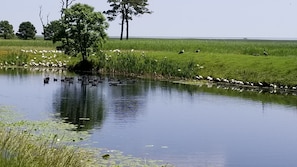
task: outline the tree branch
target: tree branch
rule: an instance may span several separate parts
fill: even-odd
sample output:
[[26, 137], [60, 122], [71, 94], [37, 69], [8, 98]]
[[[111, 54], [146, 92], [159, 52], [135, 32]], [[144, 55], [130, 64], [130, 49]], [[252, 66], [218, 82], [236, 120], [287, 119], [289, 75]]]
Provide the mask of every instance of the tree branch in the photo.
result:
[[39, 9], [40, 9], [39, 12], [39, 17], [43, 27], [45, 27], [43, 20], [42, 13], [42, 6], [40, 6]]

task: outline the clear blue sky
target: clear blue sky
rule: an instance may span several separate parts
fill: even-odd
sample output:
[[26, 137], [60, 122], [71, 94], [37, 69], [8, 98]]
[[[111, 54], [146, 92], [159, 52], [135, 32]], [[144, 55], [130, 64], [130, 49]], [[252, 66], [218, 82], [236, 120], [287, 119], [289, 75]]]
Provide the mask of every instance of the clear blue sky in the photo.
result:
[[[135, 18], [130, 24], [130, 36], [161, 37], [238, 37], [244, 37], [251, 38], [255, 37], [266, 38], [297, 38], [297, 0], [182, 0], [148, 0], [149, 4], [148, 8], [154, 12], [150, 15], [146, 14]], [[39, 19], [39, 6], [43, 6], [43, 13], [45, 23], [46, 17], [49, 13], [49, 20], [57, 20], [60, 16], [61, 0], [9, 0], [1, 3], [0, 16], [0, 20], [8, 20], [14, 26], [14, 30], [17, 31], [19, 24], [24, 21], [29, 21], [35, 25], [39, 35], [42, 32], [41, 23]], [[75, 2], [85, 3], [95, 7], [95, 11], [102, 11], [110, 9], [106, 0], [76, 0]], [[110, 26], [107, 32], [109, 36], [119, 36], [120, 32], [119, 19], [113, 22], [110, 22]]]

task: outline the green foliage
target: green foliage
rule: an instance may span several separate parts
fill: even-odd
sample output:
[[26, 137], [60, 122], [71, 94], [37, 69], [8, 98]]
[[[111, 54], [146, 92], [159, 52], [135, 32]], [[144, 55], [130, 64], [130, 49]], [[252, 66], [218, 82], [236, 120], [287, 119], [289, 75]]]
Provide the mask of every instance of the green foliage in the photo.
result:
[[129, 20], [132, 20], [133, 16], [136, 16], [147, 13], [149, 13], [147, 14], [153, 13], [147, 8], [148, 4], [147, 0], [135, 0], [131, 1], [127, 0], [107, 0], [108, 4], [109, 2], [110, 4], [111, 9], [103, 12], [108, 15], [108, 20], [111, 21], [115, 20], [115, 19], [119, 14], [121, 18], [121, 34], [120, 38], [122, 41], [123, 37], [123, 33], [124, 27], [126, 24], [126, 39], [130, 38], [129, 37]]
[[10, 39], [14, 37], [13, 25], [12, 27], [11, 23], [10, 25], [8, 21], [0, 21], [0, 37], [4, 38], [5, 39]]
[[27, 21], [28, 22], [23, 22], [20, 24], [18, 32], [15, 34], [19, 37], [18, 38], [27, 40], [28, 39], [35, 39], [35, 36], [37, 32], [35, 27], [34, 26], [31, 22]]
[[94, 8], [88, 5], [78, 3], [73, 5], [69, 8], [63, 10], [63, 15], [61, 19], [62, 26], [63, 26], [58, 35], [55, 39], [61, 39], [64, 48], [66, 53], [76, 55], [80, 53], [82, 56], [83, 61], [87, 59], [87, 57], [91, 51], [96, 50], [103, 44], [107, 37], [105, 30], [109, 27], [107, 23], [104, 16], [99, 12], [94, 12]]
[[59, 39], [55, 39], [55, 37], [58, 37], [62, 35], [58, 34], [59, 33], [63, 32], [62, 29], [62, 23], [58, 20], [54, 20], [56, 21], [52, 21], [44, 27], [44, 32], [42, 34], [44, 35], [44, 39], [47, 40], [53, 40], [53, 42], [59, 41]]
[[74, 127], [74, 125], [63, 123], [58, 123], [54, 121], [35, 122], [25, 121], [16, 121], [15, 113], [7, 107], [0, 106], [0, 136], [1, 134], [0, 143], [0, 166], [12, 166], [37, 167], [42, 166], [65, 167], [71, 166], [75, 167], [88, 166], [97, 166], [95, 162], [98, 162], [92, 157], [92, 153], [77, 147], [67, 147], [63, 142], [71, 142], [75, 139], [80, 142], [80, 138], [85, 138], [87, 135], [80, 132], [68, 131]]
[[29, 57], [27, 53], [22, 52], [18, 51], [20, 52], [13, 51], [9, 51], [4, 55], [0, 56], [0, 67], [1, 65], [12, 66], [24, 66], [28, 61], [28, 57]]
[[116, 50], [110, 51], [103, 54], [99, 54], [98, 59], [100, 59], [100, 68], [108, 72], [114, 72], [126, 74], [146, 75], [150, 75], [158, 77], [163, 77], [170, 78], [177, 77], [186, 78], [190, 78], [198, 74], [199, 70], [199, 66], [197, 66], [197, 62], [193, 59], [189, 59], [184, 61], [174, 61], [173, 59], [165, 57], [160, 57], [156, 58], [152, 56], [148, 53], [136, 51], [124, 51], [120, 52]]
[[[120, 41], [115, 39], [111, 39], [103, 46], [102, 50], [90, 55], [88, 59], [92, 64], [94, 69], [109, 72], [127, 73], [131, 72], [138, 75], [149, 75], [159, 77], [178, 77], [190, 79], [196, 75], [208, 76], [254, 82], [263, 82], [276, 83], [297, 86], [296, 72], [297, 68], [297, 41], [263, 41], [241, 40], [207, 40], [185, 39], [133, 39], [126, 41]], [[38, 40], [34, 41], [8, 40], [0, 40], [0, 60], [5, 64], [6, 57], [2, 59], [1, 55], [8, 55], [3, 50], [9, 48], [19, 54], [18, 51], [24, 48], [30, 49], [35, 48], [54, 48], [55, 46], [49, 41]], [[58, 61], [67, 60], [67, 66], [75, 66], [81, 59], [73, 56], [70, 60], [68, 56], [61, 56]], [[29, 53], [29, 61], [36, 57], [35, 63], [46, 61], [38, 54]], [[269, 53], [268, 57], [263, 55], [264, 48]], [[184, 54], [177, 54], [182, 49], [186, 50]], [[16, 55], [7, 60], [15, 59]], [[194, 51], [200, 49], [199, 54]]]
[[73, 57], [70, 57], [64, 54], [60, 51], [52, 50], [31, 50], [33, 49], [26, 50], [22, 49], [19, 51], [14, 50], [10, 49], [11, 50], [0, 50], [0, 67], [7, 67], [16, 66], [23, 67], [28, 68], [26, 67], [43, 68], [66, 68], [70, 64], [77, 63], [77, 61], [70, 59]]
[[[138, 54], [138, 60], [139, 56], [142, 61], [138, 61], [137, 65], [145, 64], [142, 68], [143, 72], [152, 75], [161, 75], [167, 77], [174, 77], [191, 78], [196, 75], [209, 76], [221, 78], [234, 79], [251, 82], [263, 82], [293, 85], [297, 85], [296, 73], [297, 67], [297, 41], [262, 41], [240, 40], [207, 40], [185, 39], [134, 39], [127, 41], [120, 41], [111, 39], [104, 46], [104, 50], [112, 50], [106, 53], [110, 58], [108, 59], [113, 59], [113, 63], [107, 62], [108, 68], [116, 64], [116, 60], [113, 56], [113, 50], [120, 50], [122, 54], [126, 51], [133, 49], [135, 50], [133, 54]], [[262, 53], [265, 49], [270, 55], [266, 56]], [[182, 49], [186, 50], [184, 54], [177, 54]], [[140, 56], [143, 51], [146, 56]], [[195, 52], [199, 49], [199, 53]]]

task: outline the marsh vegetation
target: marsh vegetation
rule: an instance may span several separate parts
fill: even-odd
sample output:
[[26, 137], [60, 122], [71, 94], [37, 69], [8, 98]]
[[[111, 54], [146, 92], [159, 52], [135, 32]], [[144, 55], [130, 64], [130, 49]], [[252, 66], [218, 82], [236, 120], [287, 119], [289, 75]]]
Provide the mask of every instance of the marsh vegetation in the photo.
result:
[[[294, 90], [297, 84], [297, 79], [296, 75], [297, 67], [297, 56], [296, 41], [261, 41], [239, 40], [207, 40], [185, 39], [131, 39], [128, 41], [121, 41], [110, 38], [100, 51], [89, 54], [88, 59], [93, 73], [123, 74], [129, 76], [155, 78], [165, 80], [181, 80], [187, 83], [198, 83], [197, 76], [203, 78], [199, 78], [199, 82], [209, 83], [208, 77], [221, 79], [234, 80], [243, 82], [256, 83], [263, 82], [280, 86], [287, 86], [286, 89]], [[57, 139], [61, 139], [56, 132], [46, 137], [48, 140], [40, 140], [35, 137], [30, 137], [40, 129], [36, 127], [44, 127], [44, 123], [33, 123], [34, 127], [28, 128], [29, 123], [23, 121], [16, 124], [26, 125], [24, 130], [23, 126], [15, 126], [15, 123], [3, 126], [0, 133], [5, 137], [2, 141], [3, 156], [0, 163], [9, 164], [20, 163], [24, 166], [34, 166], [46, 163], [53, 163], [53, 166], [72, 162], [75, 165], [86, 165], [84, 161], [78, 162], [79, 159], [90, 158], [90, 165], [95, 162], [91, 154], [85, 154], [85, 150], [81, 150], [76, 147], [65, 147], [65, 145], [57, 142]], [[14, 40], [0, 40], [0, 68], [4, 69], [6, 68], [19, 67], [29, 69], [49, 69], [65, 71], [74, 67], [81, 61], [81, 56], [69, 56], [55, 49], [58, 44], [52, 44], [51, 42], [37, 39], [28, 41]], [[280, 104], [292, 103], [292, 97], [279, 97]], [[77, 138], [69, 138], [67, 142], [80, 141], [81, 137]], [[61, 159], [60, 164], [54, 164], [58, 161], [49, 162], [50, 159], [54, 160], [60, 158], [55, 156], [60, 156]], [[45, 152], [49, 153], [50, 158], [46, 158]], [[35, 155], [42, 155], [38, 161]], [[71, 155], [70, 157], [65, 157], [64, 154]], [[117, 156], [122, 157], [122, 155], [117, 153]], [[60, 126], [60, 124], [52, 126], [53, 127]], [[271, 102], [268, 96], [267, 101]], [[40, 152], [35, 152], [38, 148]], [[16, 131], [12, 130], [16, 127]], [[57, 154], [58, 151], [61, 155]]]
[[[228, 79], [229, 81], [232, 79], [239, 81], [253, 83], [266, 82], [264, 83], [294, 87], [297, 83], [296, 75], [297, 57], [296, 41], [263, 41], [241, 40], [207, 40], [185, 39], [132, 39], [128, 41], [121, 41], [110, 38], [100, 51], [93, 53], [88, 57], [89, 65], [93, 70], [103, 72], [111, 73], [133, 74], [136, 76], [143, 75], [162, 78], [178, 78], [187, 80], [195, 78], [197, 76], [201, 76], [205, 79], [209, 76], [213, 78]], [[74, 57], [70, 57], [60, 53], [55, 53], [55, 45], [48, 41], [31, 41], [25, 42], [17, 40], [0, 40], [0, 60], [1, 66], [28, 65], [32, 67], [52, 67], [61, 66], [73, 69], [81, 60], [80, 56]], [[180, 50], [184, 50], [184, 54], [178, 54]], [[34, 64], [29, 64], [33, 60]], [[42, 52], [44, 49], [47, 53]], [[25, 53], [20, 50], [25, 50]]]

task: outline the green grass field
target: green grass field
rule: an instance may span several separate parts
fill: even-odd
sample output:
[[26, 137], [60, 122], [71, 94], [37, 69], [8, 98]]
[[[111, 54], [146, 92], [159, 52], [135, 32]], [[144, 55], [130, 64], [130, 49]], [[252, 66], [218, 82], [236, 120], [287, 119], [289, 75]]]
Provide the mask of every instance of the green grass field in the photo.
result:
[[[109, 39], [101, 49], [104, 52], [99, 52], [95, 55], [89, 57], [98, 69], [103, 69], [108, 72], [115, 72], [154, 75], [162, 76], [167, 78], [178, 77], [185, 79], [189, 79], [199, 75], [204, 77], [211, 76], [215, 78], [223, 78], [240, 80], [246, 82], [264, 82], [288, 85], [297, 85], [297, 41], [278, 41], [244, 40], [216, 40], [182, 39], [133, 39], [121, 41], [117, 39]], [[26, 57], [16, 63], [13, 61], [21, 49], [32, 50], [55, 50], [55, 45], [51, 41], [35, 40], [0, 40], [0, 63], [16, 64], [20, 65], [31, 61], [35, 58], [37, 63], [44, 62], [39, 53], [35, 54], [29, 53], [17, 57]], [[63, 55], [56, 61], [61, 61], [65, 60], [68, 66], [72, 66], [78, 62], [80, 57], [69, 58], [68, 56]], [[177, 54], [181, 50], [185, 50], [184, 54]], [[268, 54], [267, 56], [263, 55], [265, 50]], [[196, 50], [201, 50], [197, 54]]]
[[[143, 52], [147, 56], [160, 62], [166, 58], [167, 63], [163, 61], [163, 65], [163, 69], [170, 68], [171, 74], [188, 78], [198, 75], [232, 79], [253, 82], [264, 82], [293, 85], [297, 85], [297, 41], [269, 41], [247, 40], [206, 40], [184, 39], [134, 39], [129, 41], [109, 40], [104, 47], [104, 50], [112, 50], [116, 49], [129, 51], [129, 50], [133, 49], [139, 52], [133, 53], [139, 55]], [[178, 68], [181, 72], [185, 70], [186, 74], [178, 74]], [[177, 54], [181, 50], [185, 50], [185, 54]], [[264, 49], [268, 53], [268, 57], [264, 55]], [[194, 68], [198, 64], [201, 68]], [[165, 71], [165, 75], [170, 73]], [[200, 52], [196, 53], [199, 48]], [[164, 64], [169, 64], [172, 66], [166, 65]]]

